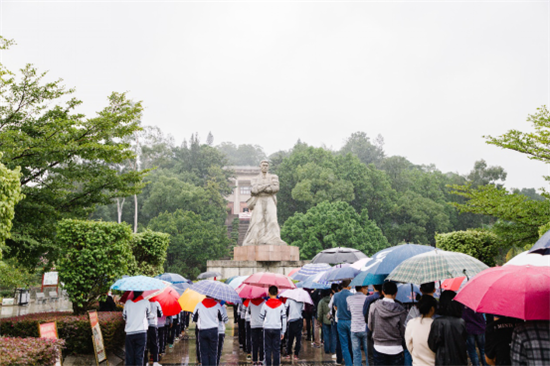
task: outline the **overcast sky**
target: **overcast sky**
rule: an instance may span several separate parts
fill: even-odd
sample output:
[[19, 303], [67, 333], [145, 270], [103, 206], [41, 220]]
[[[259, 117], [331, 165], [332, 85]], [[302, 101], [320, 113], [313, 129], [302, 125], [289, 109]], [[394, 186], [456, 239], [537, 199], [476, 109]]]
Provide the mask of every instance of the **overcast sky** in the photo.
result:
[[521, 154], [486, 145], [482, 135], [499, 135], [510, 129], [531, 130], [526, 118], [549, 100], [549, 2], [342, 2], [187, 2], [1, 1], [0, 32], [4, 37], [15, 39], [17, 45], [2, 53], [2, 63], [14, 70], [30, 62], [77, 90], [76, 96], [85, 102], [81, 110], [90, 115], [106, 106], [106, 96], [113, 91], [128, 91], [131, 98], [143, 101], [145, 108], [143, 121], [173, 135], [178, 143], [195, 131], [205, 140], [209, 130], [214, 134], [216, 144], [226, 141], [259, 144], [269, 153], [291, 148], [298, 139], [313, 145], [339, 149], [347, 136], [356, 131], [364, 131], [373, 138], [380, 133], [384, 138], [387, 155], [403, 155], [416, 164], [435, 164], [440, 170], [467, 173], [476, 161], [483, 158], [491, 165], [502, 165], [508, 173], [507, 187], [546, 187], [541, 175], [550, 174], [547, 165], [529, 160]]

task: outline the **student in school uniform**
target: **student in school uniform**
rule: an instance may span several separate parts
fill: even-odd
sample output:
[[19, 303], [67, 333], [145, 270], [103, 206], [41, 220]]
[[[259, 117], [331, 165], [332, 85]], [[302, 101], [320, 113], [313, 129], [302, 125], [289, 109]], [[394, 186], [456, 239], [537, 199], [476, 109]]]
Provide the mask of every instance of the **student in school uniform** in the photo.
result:
[[260, 314], [262, 307], [265, 302], [263, 298], [257, 298], [251, 300], [249, 304], [249, 309], [251, 321], [250, 325], [251, 327], [252, 351], [252, 357], [253, 365], [262, 365], [264, 358], [264, 351], [263, 328], [263, 323]]
[[162, 366], [158, 363], [160, 358], [159, 355], [158, 323], [158, 317], [163, 315], [162, 310], [160, 305], [158, 301], [150, 302], [150, 309], [149, 326], [147, 332], [147, 347], [145, 351], [144, 364], [148, 365], [148, 357], [149, 359], [148, 351], [150, 351], [153, 362], [153, 366]]
[[134, 291], [134, 299], [126, 301], [122, 315], [125, 322], [125, 332], [126, 334], [125, 349], [126, 354], [125, 359], [127, 366], [143, 366], [144, 360], [143, 361], [147, 340], [148, 320], [150, 317], [150, 304], [148, 300], [143, 299], [141, 291]]
[[[226, 327], [224, 321], [220, 319], [219, 321], [218, 334], [218, 342], [217, 361], [217, 365], [219, 365], [223, 348], [225, 336], [225, 331]], [[228, 317], [225, 302], [222, 301], [220, 304], [221, 305], [222, 315], [222, 319]]]
[[264, 336], [264, 350], [265, 354], [264, 358], [266, 366], [280, 366], [280, 344], [286, 330], [286, 309], [283, 303], [277, 298], [278, 290], [277, 286], [270, 286], [268, 292], [270, 298], [262, 306], [260, 313], [260, 318], [263, 322]]
[[251, 321], [251, 315], [249, 311], [250, 301], [248, 298], [243, 304], [245, 305], [245, 319], [246, 335], [245, 340], [246, 346], [245, 351], [247, 355], [247, 361], [251, 361], [252, 357], [251, 355], [252, 349], [252, 342]]
[[204, 366], [217, 366], [217, 361], [219, 334], [219, 323], [220, 319], [226, 324], [228, 320], [227, 313], [224, 314], [220, 305], [214, 298], [206, 297], [202, 302], [198, 303], [194, 310], [193, 319], [198, 330], [198, 343], [200, 351], [200, 363]]
[[304, 302], [298, 302], [292, 299], [287, 299], [286, 304], [287, 313], [288, 321], [288, 337], [287, 350], [288, 354], [285, 358], [292, 358], [292, 347], [295, 339], [294, 360], [298, 360], [301, 347], [301, 342], [303, 323], [303, 319], [302, 315], [304, 307]]

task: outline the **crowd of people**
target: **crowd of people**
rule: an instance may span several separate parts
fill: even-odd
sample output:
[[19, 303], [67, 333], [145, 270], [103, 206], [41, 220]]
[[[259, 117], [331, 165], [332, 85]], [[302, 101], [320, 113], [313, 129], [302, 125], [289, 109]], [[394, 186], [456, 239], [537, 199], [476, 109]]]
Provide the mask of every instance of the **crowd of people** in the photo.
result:
[[[235, 323], [238, 328], [239, 346], [253, 365], [279, 365], [282, 359], [300, 361], [303, 328], [306, 327], [307, 340], [333, 358], [336, 364], [349, 366], [372, 365], [550, 365], [550, 323], [546, 321], [528, 321], [477, 313], [455, 301], [455, 291], [442, 291], [438, 300], [433, 296], [437, 289], [434, 283], [421, 284], [421, 294], [415, 303], [403, 304], [396, 300], [398, 289], [396, 283], [390, 282], [373, 286], [373, 292], [366, 285], [352, 290], [347, 280], [326, 290], [310, 290], [313, 305], [278, 296], [278, 287], [270, 286], [267, 298], [243, 299], [243, 303], [233, 307]], [[225, 336], [225, 325], [228, 320], [226, 304], [208, 297], [198, 304], [192, 314], [184, 312], [172, 317], [164, 317], [158, 303], [142, 300], [137, 291], [133, 300], [126, 301], [123, 314], [126, 324], [126, 365], [145, 365], [148, 360], [147, 349], [151, 354], [153, 366], [160, 366], [158, 357], [165, 352], [166, 344], [169, 348], [188, 326], [190, 318], [196, 323], [197, 363], [207, 366], [219, 364]]]

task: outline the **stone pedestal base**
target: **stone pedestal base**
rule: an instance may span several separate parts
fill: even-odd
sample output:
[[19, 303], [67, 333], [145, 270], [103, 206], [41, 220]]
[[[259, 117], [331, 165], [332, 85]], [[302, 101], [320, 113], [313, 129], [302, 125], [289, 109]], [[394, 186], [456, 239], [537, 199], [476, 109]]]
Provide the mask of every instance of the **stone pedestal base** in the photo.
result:
[[263, 262], [276, 261], [278, 262], [283, 261], [299, 261], [299, 248], [294, 246], [284, 245], [259, 245], [257, 246], [242, 246], [234, 248], [234, 261], [259, 261]]
[[223, 260], [216, 260], [212, 261], [207, 261], [207, 271], [216, 271], [222, 273], [221, 279], [222, 278], [226, 279], [235, 276], [247, 276], [259, 272], [267, 272], [287, 275], [295, 268], [301, 267], [310, 262], [311, 261], [289, 261], [273, 262], [261, 261], [263, 262], [255, 261], [245, 261]]

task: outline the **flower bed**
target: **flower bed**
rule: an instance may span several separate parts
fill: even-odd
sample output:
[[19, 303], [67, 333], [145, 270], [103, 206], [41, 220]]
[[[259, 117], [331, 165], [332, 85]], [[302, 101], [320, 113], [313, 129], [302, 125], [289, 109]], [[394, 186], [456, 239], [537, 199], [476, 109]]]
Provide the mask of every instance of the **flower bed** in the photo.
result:
[[[93, 354], [93, 347], [91, 339], [92, 333], [88, 315], [74, 315], [69, 312], [52, 312], [50, 313], [39, 313], [20, 316], [9, 318], [0, 319], [0, 334], [12, 337], [38, 337], [38, 324], [57, 321], [58, 337], [65, 340], [65, 345], [64, 354]], [[122, 312], [98, 312], [99, 320], [104, 340], [105, 347], [107, 351], [111, 351], [123, 345], [125, 339], [124, 328], [125, 324], [122, 318]]]
[[33, 365], [54, 366], [59, 354], [59, 350], [63, 347], [65, 340], [58, 340], [34, 338], [10, 338], [4, 337], [0, 339], [0, 365], [6, 365], [29, 366]]

